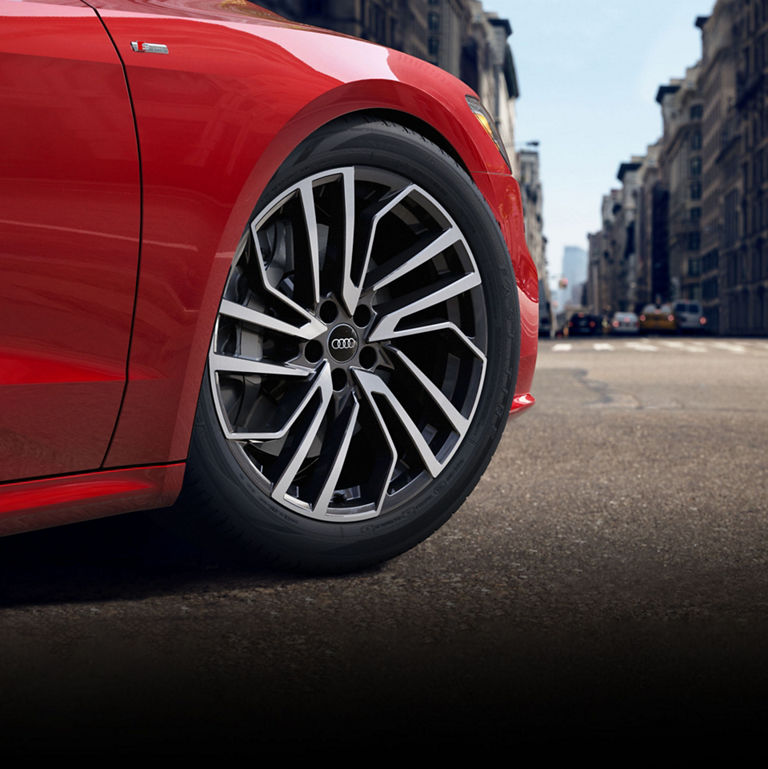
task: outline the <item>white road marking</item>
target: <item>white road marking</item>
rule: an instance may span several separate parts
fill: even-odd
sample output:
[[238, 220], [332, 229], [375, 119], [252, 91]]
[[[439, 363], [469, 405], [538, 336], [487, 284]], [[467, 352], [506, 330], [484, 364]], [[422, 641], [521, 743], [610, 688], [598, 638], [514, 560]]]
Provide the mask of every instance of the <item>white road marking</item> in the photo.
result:
[[646, 340], [634, 341], [624, 341], [612, 343], [604, 342], [593, 342], [590, 346], [587, 341], [574, 343], [566, 342], [555, 343], [550, 349], [554, 352], [584, 351], [590, 347], [595, 351], [603, 351], [614, 352], [623, 350], [635, 350], [641, 352], [657, 352], [661, 349], [666, 348], [677, 351], [692, 353], [706, 353], [716, 349], [738, 354], [742, 354], [759, 350], [768, 349], [768, 342], [757, 340], [748, 340], [741, 342], [718, 341], [713, 339], [684, 341], [680, 340], [654, 339], [655, 345]]
[[640, 351], [654, 352], [659, 350], [657, 346], [651, 345], [647, 343], [639, 342], [626, 342], [626, 347]]
[[697, 347], [692, 344], [688, 344], [681, 341], [662, 341], [662, 344], [668, 347], [695, 353], [701, 353], [706, 352], [706, 347]]
[[726, 350], [737, 353], [743, 353], [747, 351], [742, 345], [725, 342], [714, 342], [713, 346], [719, 349]]

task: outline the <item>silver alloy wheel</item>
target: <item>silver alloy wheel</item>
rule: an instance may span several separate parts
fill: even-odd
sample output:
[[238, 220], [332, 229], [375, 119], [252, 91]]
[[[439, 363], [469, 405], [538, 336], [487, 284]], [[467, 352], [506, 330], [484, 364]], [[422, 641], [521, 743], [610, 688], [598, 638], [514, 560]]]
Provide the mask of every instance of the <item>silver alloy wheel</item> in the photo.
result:
[[429, 193], [399, 174], [367, 166], [346, 166], [311, 175], [287, 188], [254, 217], [236, 252], [219, 310], [208, 359], [213, 400], [220, 425], [237, 462], [263, 492], [288, 509], [314, 519], [339, 523], [385, 515], [418, 493], [443, 471], [467, 433], [481, 396], [486, 366], [487, 338], [485, 301], [479, 272], [467, 241], [448, 211]]

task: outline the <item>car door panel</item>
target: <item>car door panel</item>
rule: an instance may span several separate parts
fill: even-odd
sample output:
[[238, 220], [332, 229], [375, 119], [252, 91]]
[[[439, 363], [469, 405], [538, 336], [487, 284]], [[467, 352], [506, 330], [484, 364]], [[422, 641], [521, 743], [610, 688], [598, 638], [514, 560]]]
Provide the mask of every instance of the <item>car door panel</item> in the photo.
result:
[[0, 480], [38, 477], [98, 468], [102, 462], [116, 421], [123, 393], [138, 264], [141, 214], [138, 151], [130, 101], [120, 60], [97, 14], [82, 3], [0, 1], [0, 95], [4, 113], [0, 125], [0, 327]]

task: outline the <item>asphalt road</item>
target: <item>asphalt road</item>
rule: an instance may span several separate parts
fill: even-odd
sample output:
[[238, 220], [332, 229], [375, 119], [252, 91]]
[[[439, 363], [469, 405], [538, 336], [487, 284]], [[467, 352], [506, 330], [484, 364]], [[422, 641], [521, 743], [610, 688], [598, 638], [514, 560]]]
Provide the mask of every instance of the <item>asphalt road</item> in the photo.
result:
[[543, 341], [535, 383], [536, 407], [508, 425], [497, 454], [475, 491], [449, 523], [422, 546], [376, 569], [345, 577], [313, 579], [221, 564], [169, 536], [141, 514], [0, 540], [0, 741], [6, 752], [237, 753], [256, 758], [269, 745], [287, 757], [303, 749], [365, 759], [390, 752], [404, 757], [412, 744], [430, 745], [432, 755], [469, 749], [480, 757], [492, 747], [601, 745], [658, 746], [662, 737], [685, 746], [761, 738], [768, 710], [768, 340], [620, 339], [610, 338]]

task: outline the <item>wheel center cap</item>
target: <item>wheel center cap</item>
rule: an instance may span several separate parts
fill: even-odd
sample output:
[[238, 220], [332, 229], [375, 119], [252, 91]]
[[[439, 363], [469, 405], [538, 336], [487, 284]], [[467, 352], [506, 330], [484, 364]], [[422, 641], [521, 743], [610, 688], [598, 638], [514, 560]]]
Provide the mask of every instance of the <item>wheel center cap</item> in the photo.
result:
[[336, 361], [345, 362], [351, 359], [357, 351], [359, 343], [357, 334], [353, 328], [347, 324], [338, 324], [330, 333], [328, 337], [328, 347], [330, 354]]

